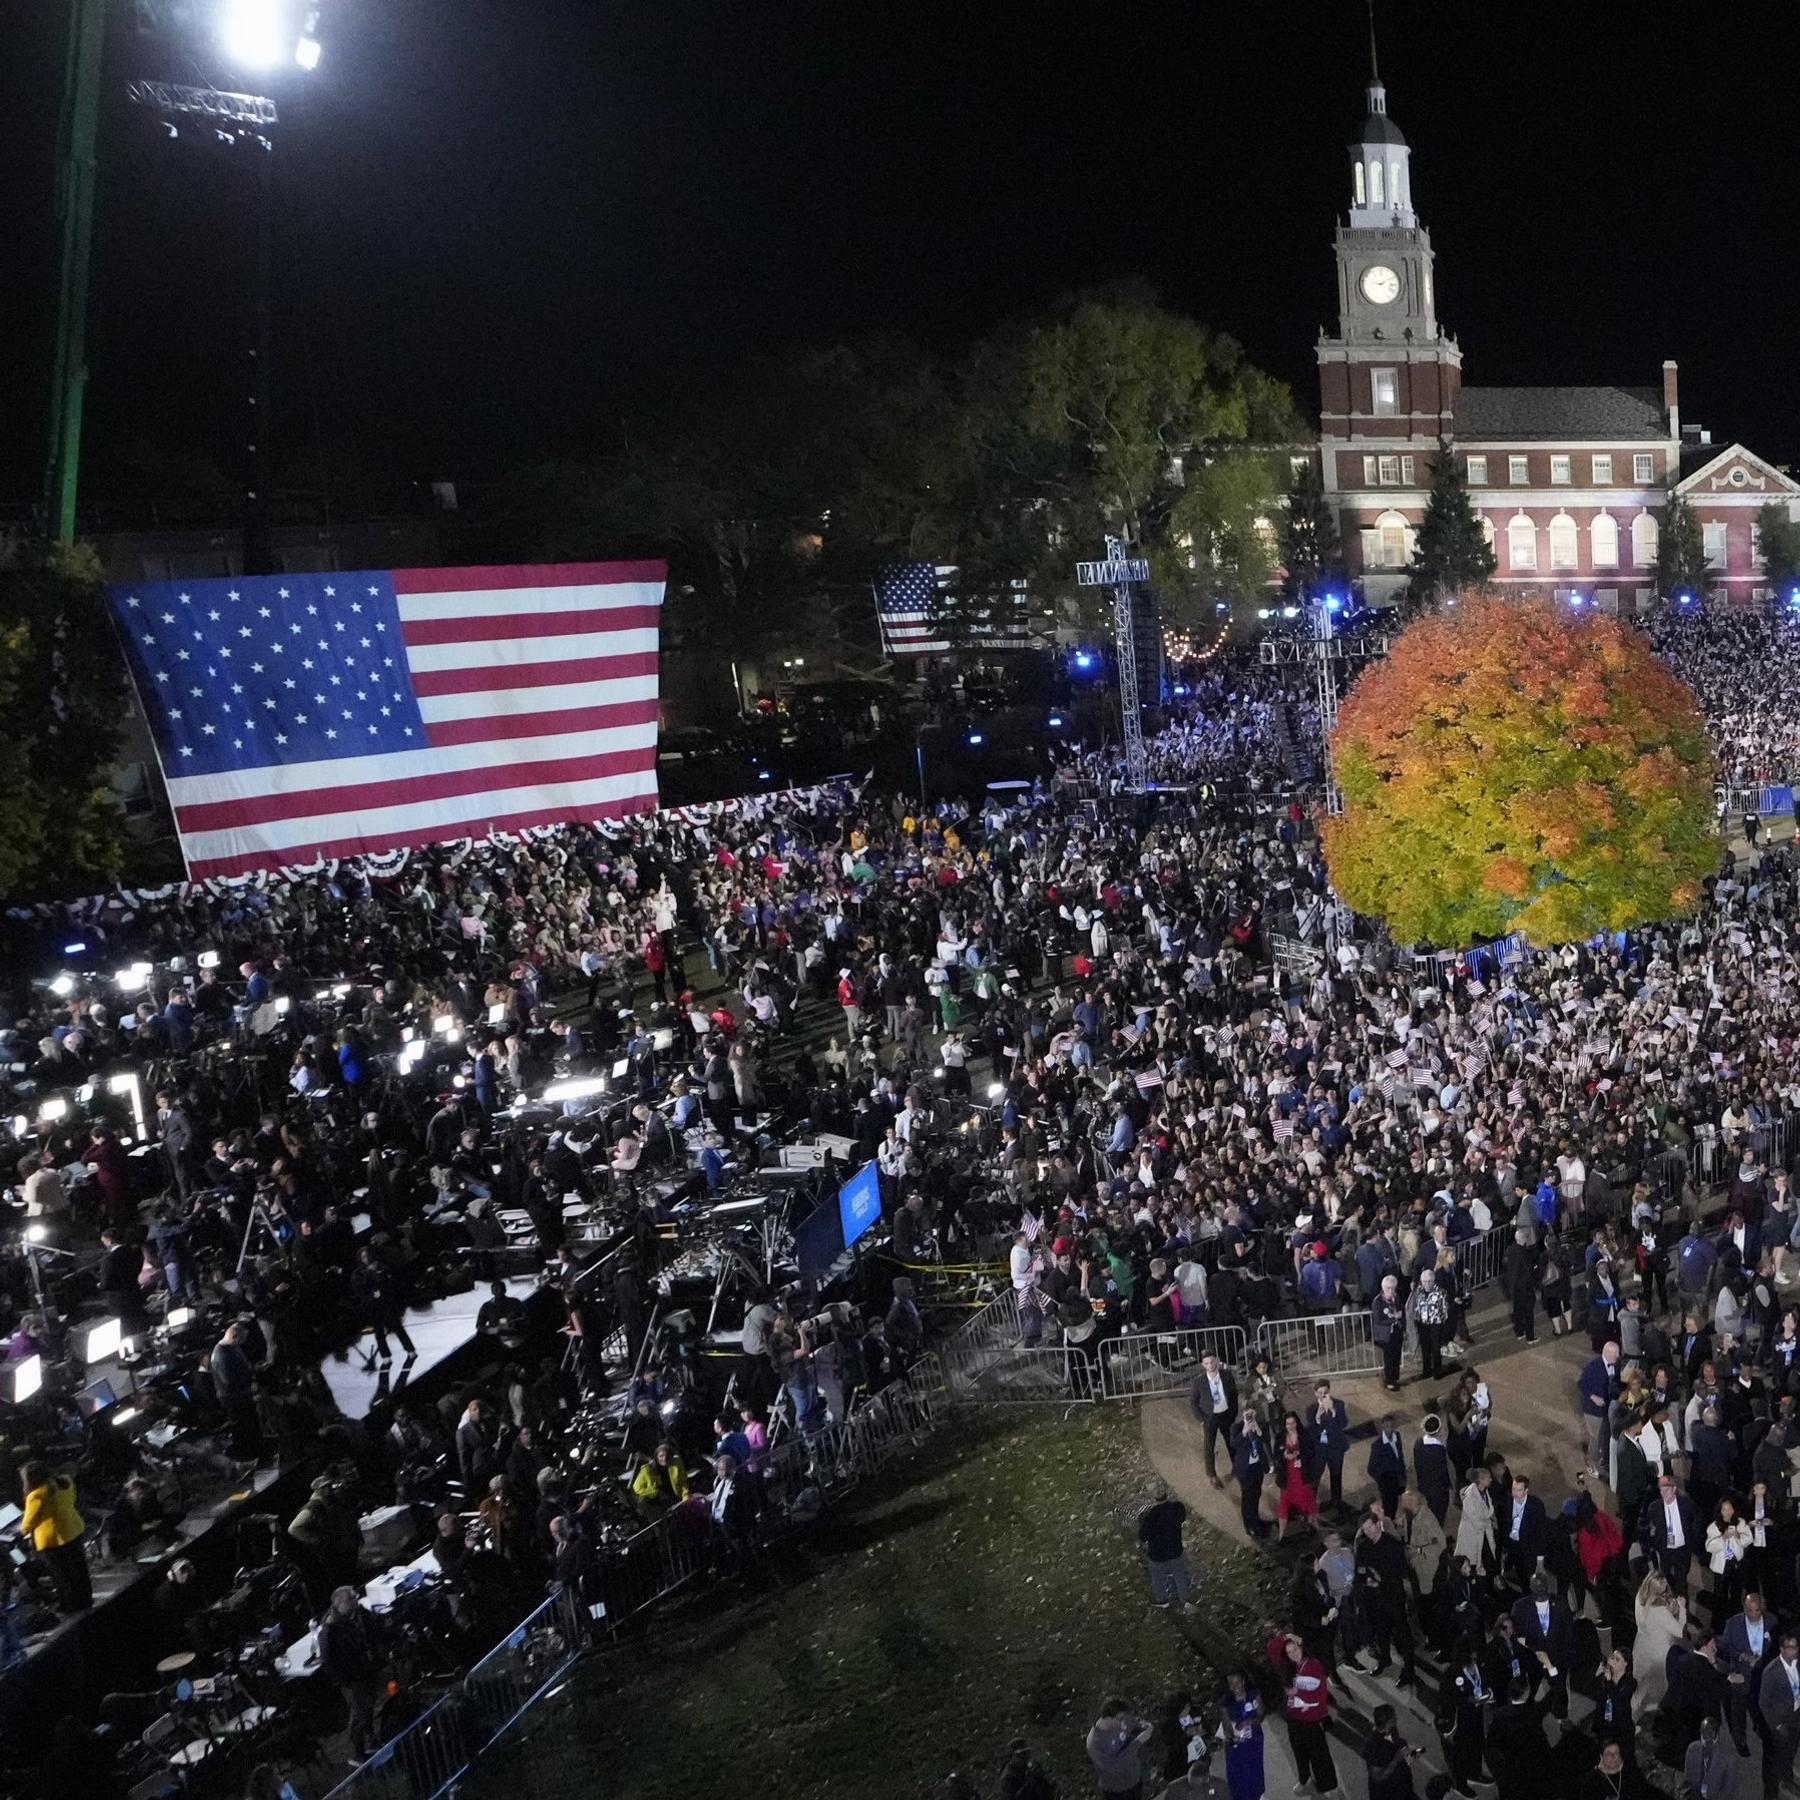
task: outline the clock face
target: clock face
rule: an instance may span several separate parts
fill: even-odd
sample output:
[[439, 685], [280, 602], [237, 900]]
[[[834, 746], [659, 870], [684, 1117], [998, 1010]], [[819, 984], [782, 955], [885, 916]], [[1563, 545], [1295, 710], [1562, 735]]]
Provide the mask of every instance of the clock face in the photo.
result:
[[1364, 296], [1371, 304], [1384, 305], [1393, 302], [1400, 290], [1400, 281], [1396, 272], [1388, 266], [1377, 264], [1367, 268], [1361, 277], [1360, 286]]

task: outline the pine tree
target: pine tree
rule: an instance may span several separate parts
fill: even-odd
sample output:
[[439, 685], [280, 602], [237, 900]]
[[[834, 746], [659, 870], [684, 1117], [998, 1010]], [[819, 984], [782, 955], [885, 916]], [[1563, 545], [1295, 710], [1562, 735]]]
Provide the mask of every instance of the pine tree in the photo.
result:
[[1329, 591], [1345, 592], [1349, 584], [1334, 512], [1325, 497], [1320, 469], [1310, 456], [1296, 470], [1277, 524], [1277, 545], [1283, 568], [1282, 588], [1284, 597], [1298, 604], [1308, 602]]
[[1790, 520], [1784, 504], [1770, 503], [1759, 508], [1756, 518], [1759, 544], [1766, 579], [1780, 602], [1791, 602], [1800, 591], [1800, 525]]
[[1689, 501], [1672, 495], [1662, 521], [1654, 573], [1657, 595], [1667, 602], [1687, 598], [1703, 603], [1711, 592], [1713, 576], [1705, 555], [1702, 528]]
[[1408, 603], [1425, 606], [1447, 595], [1484, 590], [1496, 570], [1496, 557], [1470, 500], [1460, 463], [1453, 453], [1445, 448], [1432, 458], [1430, 491], [1424, 516], [1417, 531], [1408, 592]]

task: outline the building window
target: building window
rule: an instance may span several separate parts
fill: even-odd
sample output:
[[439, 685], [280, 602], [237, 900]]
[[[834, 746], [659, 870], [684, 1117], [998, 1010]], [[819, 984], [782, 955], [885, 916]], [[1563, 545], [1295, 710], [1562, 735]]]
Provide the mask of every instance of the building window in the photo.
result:
[[1384, 204], [1384, 164], [1377, 159], [1370, 162], [1370, 203], [1375, 206]]
[[1527, 485], [1529, 480], [1528, 459], [1523, 455], [1511, 455], [1508, 459], [1509, 481], [1511, 485]]
[[1612, 466], [1612, 456], [1608, 453], [1597, 453], [1592, 458], [1591, 480], [1593, 485], [1610, 485], [1613, 479]]
[[1394, 416], [1398, 410], [1398, 390], [1397, 371], [1390, 368], [1376, 368], [1371, 371], [1372, 395], [1372, 406], [1375, 416]]
[[1635, 591], [1635, 603], [1637, 611], [1641, 613], [1649, 610], [1654, 602], [1654, 589], [1649, 587], [1637, 587]]
[[1572, 479], [1571, 458], [1566, 455], [1552, 455], [1550, 459], [1550, 480], [1553, 485], [1569, 485]]
[[1655, 482], [1655, 461], [1653, 453], [1635, 453], [1633, 461], [1633, 478], [1636, 483], [1645, 484]]
[[1467, 458], [1466, 475], [1468, 484], [1474, 486], [1485, 485], [1488, 479], [1487, 468], [1487, 457], [1483, 455], [1471, 455]]
[[1378, 479], [1380, 485], [1397, 485], [1399, 481], [1399, 458], [1393, 455], [1383, 455], [1378, 458]]
[[1556, 569], [1572, 569], [1578, 567], [1578, 534], [1574, 520], [1565, 513], [1560, 513], [1552, 519], [1549, 527], [1551, 568]]
[[1378, 481], [1378, 473], [1376, 457], [1372, 455], [1363, 455], [1363, 478], [1365, 486], [1375, 486]]
[[1659, 527], [1656, 519], [1649, 512], [1640, 512], [1633, 521], [1631, 534], [1633, 562], [1637, 567], [1649, 567], [1656, 562], [1659, 544]]
[[1508, 525], [1508, 557], [1511, 568], [1515, 570], [1534, 571], [1537, 567], [1537, 552], [1536, 529], [1532, 521], [1523, 515], [1517, 515]]
[[1596, 588], [1594, 597], [1596, 606], [1599, 610], [1616, 616], [1619, 609], [1619, 590], [1615, 588]]
[[1415, 458], [1410, 455], [1402, 455], [1401, 460], [1401, 468], [1400, 475], [1402, 485], [1409, 487], [1413, 486], [1415, 481]]
[[1494, 551], [1496, 547], [1496, 533], [1493, 519], [1485, 514], [1480, 514], [1479, 521], [1485, 543], [1490, 551]]
[[1753, 522], [1750, 529], [1751, 559], [1752, 568], [1759, 573], [1765, 572], [1766, 567], [1762, 547], [1760, 526]]
[[1365, 185], [1363, 164], [1358, 158], [1353, 165], [1354, 177], [1354, 202], [1356, 206], [1361, 207], [1365, 205]]
[[1710, 568], [1721, 570], [1725, 568], [1727, 559], [1726, 526], [1722, 521], [1702, 524], [1703, 543], [1705, 559]]
[[1619, 566], [1619, 543], [1617, 523], [1609, 514], [1600, 513], [1590, 523], [1591, 561], [1594, 569], [1610, 569]]

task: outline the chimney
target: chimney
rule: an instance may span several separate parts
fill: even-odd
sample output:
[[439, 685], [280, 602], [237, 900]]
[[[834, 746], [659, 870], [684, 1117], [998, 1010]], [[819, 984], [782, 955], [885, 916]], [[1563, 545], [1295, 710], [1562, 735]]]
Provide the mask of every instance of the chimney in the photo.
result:
[[1679, 440], [1681, 434], [1678, 395], [1678, 364], [1673, 360], [1665, 360], [1662, 365], [1662, 381], [1663, 403], [1667, 417], [1668, 433], [1673, 438]]

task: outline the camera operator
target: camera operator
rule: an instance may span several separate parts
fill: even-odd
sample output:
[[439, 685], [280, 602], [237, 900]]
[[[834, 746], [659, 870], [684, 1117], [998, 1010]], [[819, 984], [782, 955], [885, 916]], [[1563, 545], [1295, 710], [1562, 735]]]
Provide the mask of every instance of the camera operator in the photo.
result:
[[375, 1715], [381, 1691], [380, 1676], [381, 1661], [375, 1622], [361, 1605], [355, 1587], [342, 1584], [331, 1594], [329, 1606], [318, 1627], [319, 1663], [322, 1672], [339, 1687], [349, 1709], [348, 1730], [352, 1766], [365, 1762], [378, 1746]]
[[307, 1501], [288, 1524], [287, 1535], [297, 1554], [310, 1594], [323, 1595], [342, 1582], [355, 1580], [359, 1572], [362, 1538], [359, 1514], [347, 1482], [329, 1473], [314, 1478]]

